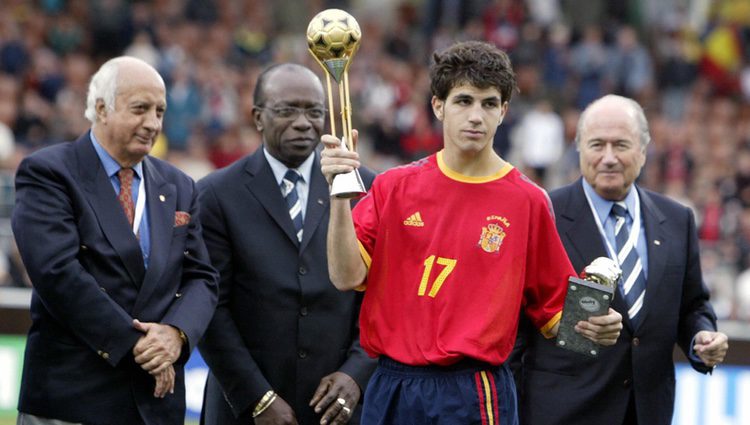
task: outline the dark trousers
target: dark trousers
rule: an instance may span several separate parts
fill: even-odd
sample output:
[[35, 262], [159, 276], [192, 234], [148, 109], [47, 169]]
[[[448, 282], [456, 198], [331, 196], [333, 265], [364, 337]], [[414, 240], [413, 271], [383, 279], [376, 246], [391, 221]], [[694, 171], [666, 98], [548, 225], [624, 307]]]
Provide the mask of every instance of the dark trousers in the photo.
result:
[[17, 418], [17, 425], [82, 425], [76, 423], [68, 422], [56, 419], [52, 419], [40, 417], [33, 415], [20, 412]]

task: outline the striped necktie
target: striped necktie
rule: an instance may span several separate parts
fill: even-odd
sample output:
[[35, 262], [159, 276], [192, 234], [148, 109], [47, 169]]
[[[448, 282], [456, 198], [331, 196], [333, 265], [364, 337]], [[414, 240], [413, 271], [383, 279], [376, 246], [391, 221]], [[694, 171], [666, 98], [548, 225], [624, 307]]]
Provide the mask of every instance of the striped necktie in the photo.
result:
[[630, 233], [626, 224], [627, 212], [626, 208], [619, 203], [615, 203], [612, 207], [611, 214], [615, 220], [615, 236], [618, 253], [618, 261], [622, 270], [622, 280], [621, 289], [628, 307], [628, 315], [634, 327], [636, 328], [640, 319], [639, 313], [642, 307], [646, 289], [646, 281], [642, 266], [641, 260], [638, 254], [635, 246], [638, 241], [630, 240]]
[[294, 170], [288, 169], [280, 185], [282, 191], [282, 195], [284, 196], [291, 219], [294, 225], [298, 241], [302, 241], [303, 227], [302, 209], [296, 186], [297, 181], [301, 180], [303, 178]]

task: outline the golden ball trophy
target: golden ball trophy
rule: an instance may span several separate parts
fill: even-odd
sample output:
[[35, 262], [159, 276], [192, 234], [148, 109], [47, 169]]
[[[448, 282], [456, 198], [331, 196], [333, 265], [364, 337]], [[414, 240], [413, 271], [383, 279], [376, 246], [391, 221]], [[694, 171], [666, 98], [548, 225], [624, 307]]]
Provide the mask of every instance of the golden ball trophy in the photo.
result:
[[[331, 133], [336, 138], [337, 130], [331, 79], [335, 81], [339, 88], [338, 92], [342, 147], [351, 151], [355, 150], [352, 136], [351, 107], [348, 72], [353, 57], [359, 47], [361, 40], [361, 30], [356, 20], [348, 13], [339, 9], [327, 9], [317, 14], [310, 22], [307, 29], [308, 50], [322, 68], [326, 75], [328, 105]], [[351, 172], [335, 176], [332, 183], [331, 195], [343, 198], [352, 198], [360, 196], [367, 192], [357, 169]]]
[[556, 346], [593, 357], [597, 357], [599, 353], [599, 345], [577, 333], [574, 328], [579, 321], [585, 321], [592, 316], [598, 316], [607, 314], [611, 303], [614, 297], [617, 285], [622, 273], [620, 268], [612, 259], [605, 257], [598, 257], [585, 267], [581, 278], [569, 277], [568, 288], [556, 342]]

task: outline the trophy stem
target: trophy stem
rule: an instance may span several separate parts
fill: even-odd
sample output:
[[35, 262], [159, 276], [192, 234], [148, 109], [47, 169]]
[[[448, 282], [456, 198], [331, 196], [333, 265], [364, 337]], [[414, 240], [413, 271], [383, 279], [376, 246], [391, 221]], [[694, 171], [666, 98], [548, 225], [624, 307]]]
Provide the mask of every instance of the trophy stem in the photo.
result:
[[347, 139], [350, 150], [355, 150], [354, 141], [352, 134], [352, 111], [350, 95], [349, 87], [348, 70], [348, 65], [347, 68], [344, 72], [343, 79], [343, 83], [345, 98], [345, 119], [346, 131], [345, 135]]
[[352, 150], [348, 142], [349, 138], [348, 137], [347, 130], [348, 126], [347, 126], [344, 91], [344, 87], [343, 84], [339, 84], [338, 89], [339, 87], [339, 95], [340, 111], [342, 131], [342, 140], [347, 140], [346, 147], [347, 145], [347, 149]]
[[332, 86], [330, 74], [326, 73], [326, 80], [328, 99], [328, 104], [329, 114], [331, 133], [332, 136], [336, 137], [335, 120], [335, 114], [333, 104], [332, 90]]

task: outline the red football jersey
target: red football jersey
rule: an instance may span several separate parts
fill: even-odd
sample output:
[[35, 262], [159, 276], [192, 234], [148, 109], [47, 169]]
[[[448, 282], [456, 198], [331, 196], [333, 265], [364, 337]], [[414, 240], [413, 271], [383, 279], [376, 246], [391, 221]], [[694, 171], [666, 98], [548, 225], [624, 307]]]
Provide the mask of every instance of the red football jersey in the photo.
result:
[[364, 299], [360, 315], [361, 345], [373, 356], [383, 354], [400, 362], [412, 365], [448, 365], [467, 357], [498, 365], [505, 361], [514, 346], [520, 308], [545, 335], [559, 321], [564, 300], [567, 278], [575, 273], [557, 234], [549, 200], [545, 192], [508, 164], [496, 175], [479, 178], [464, 176], [452, 171], [442, 162], [442, 152], [405, 166], [392, 169], [378, 176], [369, 192], [354, 209], [353, 216], [362, 256], [369, 268]]

